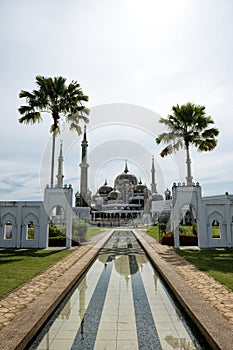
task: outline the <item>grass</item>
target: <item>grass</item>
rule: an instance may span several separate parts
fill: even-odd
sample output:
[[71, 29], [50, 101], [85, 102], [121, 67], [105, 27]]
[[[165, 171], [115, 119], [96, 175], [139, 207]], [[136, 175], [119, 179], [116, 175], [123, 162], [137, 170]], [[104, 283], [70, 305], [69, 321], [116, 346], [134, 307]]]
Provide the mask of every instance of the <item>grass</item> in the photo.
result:
[[193, 264], [201, 270], [206, 272], [221, 283], [225, 285], [233, 291], [233, 250], [217, 249], [209, 249], [205, 250], [195, 251], [181, 250], [177, 250], [177, 253], [182, 256]]
[[[223, 249], [208, 249], [204, 250], [197, 251], [183, 250], [177, 250], [177, 253], [183, 257], [194, 265], [199, 269], [207, 273], [215, 279], [226, 286], [233, 291], [233, 250]], [[159, 232], [157, 226], [151, 226], [147, 232], [147, 234], [159, 241]]]
[[150, 236], [157, 240], [159, 243], [159, 230], [158, 226], [150, 226], [146, 233]]
[[[0, 299], [5, 295], [9, 293], [30, 279], [42, 272], [47, 268], [60, 260], [72, 252], [72, 250], [68, 250], [64, 249], [65, 250], [0, 250]], [[89, 240], [93, 237], [103, 232], [103, 228], [89, 227], [86, 237], [86, 240]]]
[[34, 277], [50, 266], [63, 258], [72, 252], [72, 250], [52, 250], [54, 251], [48, 250], [0, 250], [0, 298], [12, 291], [30, 279]]
[[93, 237], [103, 232], [103, 227], [89, 227], [86, 235], [86, 240], [88, 241]]

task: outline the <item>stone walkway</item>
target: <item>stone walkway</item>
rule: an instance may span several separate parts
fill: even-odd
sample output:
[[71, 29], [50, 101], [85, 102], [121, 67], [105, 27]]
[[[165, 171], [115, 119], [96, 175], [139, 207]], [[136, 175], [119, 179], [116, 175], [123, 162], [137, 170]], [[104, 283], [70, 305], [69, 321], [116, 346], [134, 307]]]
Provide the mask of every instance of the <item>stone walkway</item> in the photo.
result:
[[[71, 254], [52, 266], [42, 273], [8, 295], [0, 301], [0, 336], [5, 327], [11, 325], [11, 329], [14, 324], [14, 319], [23, 311], [25, 312], [31, 303], [39, 297], [43, 299], [43, 295], [51, 286], [56, 285], [56, 281], [60, 279], [64, 276], [64, 280], [67, 273], [81, 258], [85, 256], [94, 245], [103, 238], [107, 234], [103, 233], [93, 238], [93, 240], [87, 244], [74, 249]], [[148, 235], [142, 234], [153, 250], [181, 277], [183, 281], [189, 285], [195, 292], [199, 293], [200, 297], [215, 307], [218, 312], [222, 314], [229, 324], [233, 326], [233, 293], [226, 287], [216, 281], [205, 273], [199, 270], [179, 256], [171, 247], [161, 245]]]
[[24, 309], [50, 286], [72, 266], [92, 247], [89, 245], [84, 245], [75, 249], [74, 252], [69, 255], [54, 265], [49, 268], [43, 273], [32, 279], [8, 295], [0, 301], [0, 330], [5, 326], [9, 325], [10, 322]]

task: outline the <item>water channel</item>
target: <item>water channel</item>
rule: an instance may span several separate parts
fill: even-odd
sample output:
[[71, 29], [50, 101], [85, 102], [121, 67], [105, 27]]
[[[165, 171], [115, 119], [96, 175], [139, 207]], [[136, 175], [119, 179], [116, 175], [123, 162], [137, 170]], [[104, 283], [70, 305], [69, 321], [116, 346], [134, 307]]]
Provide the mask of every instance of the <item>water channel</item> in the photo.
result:
[[135, 350], [170, 350], [175, 349], [179, 350], [210, 349], [202, 338], [196, 331], [194, 326], [188, 321], [171, 296], [171, 294], [148, 259], [146, 255], [130, 230], [116, 230], [100, 253], [95, 261], [57, 310], [28, 349], [35, 350], [120, 350], [128, 349]]

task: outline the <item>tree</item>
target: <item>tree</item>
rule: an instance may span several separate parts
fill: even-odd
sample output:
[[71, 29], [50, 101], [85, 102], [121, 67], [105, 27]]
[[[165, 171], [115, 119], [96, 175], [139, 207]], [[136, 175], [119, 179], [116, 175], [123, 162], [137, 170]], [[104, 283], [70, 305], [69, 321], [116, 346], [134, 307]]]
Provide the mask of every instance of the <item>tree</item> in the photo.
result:
[[53, 187], [54, 169], [55, 145], [55, 139], [60, 130], [59, 125], [62, 118], [64, 120], [69, 124], [70, 130], [76, 130], [80, 136], [81, 132], [80, 121], [86, 123], [89, 121], [86, 115], [88, 114], [88, 110], [82, 103], [88, 101], [88, 96], [84, 95], [80, 86], [76, 81], [72, 81], [69, 85], [66, 85], [66, 78], [60, 76], [55, 78], [40, 76], [36, 76], [36, 83], [39, 89], [29, 92], [22, 89], [18, 97], [26, 99], [27, 105], [20, 106], [18, 110], [22, 117], [18, 119], [20, 123], [31, 124], [39, 123], [43, 120], [41, 114], [44, 113], [48, 113], [52, 116], [53, 122], [49, 131], [53, 134], [52, 141], [51, 172], [51, 188]]
[[217, 144], [217, 137], [220, 131], [216, 128], [210, 126], [215, 123], [210, 116], [206, 116], [205, 107], [188, 102], [184, 105], [179, 106], [178, 104], [172, 107], [173, 114], [168, 116], [167, 118], [161, 118], [158, 122], [165, 124], [169, 132], [160, 134], [156, 139], [156, 144], [164, 143], [168, 145], [161, 151], [160, 155], [164, 157], [172, 153], [177, 151], [181, 148], [185, 148], [186, 152], [187, 176], [187, 185], [192, 185], [191, 166], [190, 151], [189, 153], [190, 145], [194, 145], [199, 152], [213, 150]]

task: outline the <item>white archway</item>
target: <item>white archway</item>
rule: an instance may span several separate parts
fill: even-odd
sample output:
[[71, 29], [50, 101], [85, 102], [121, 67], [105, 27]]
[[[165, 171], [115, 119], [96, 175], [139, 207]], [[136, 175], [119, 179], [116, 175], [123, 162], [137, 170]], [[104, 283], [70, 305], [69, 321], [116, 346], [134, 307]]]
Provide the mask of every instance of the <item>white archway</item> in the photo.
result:
[[56, 188], [46, 188], [44, 194], [44, 206], [49, 218], [54, 209], [59, 207], [63, 209], [63, 212], [64, 218], [63, 218], [66, 230], [66, 248], [71, 248], [72, 234], [72, 218], [74, 214], [73, 215], [72, 205], [73, 190], [71, 186], [71, 184], [70, 186], [66, 186], [62, 189]]

